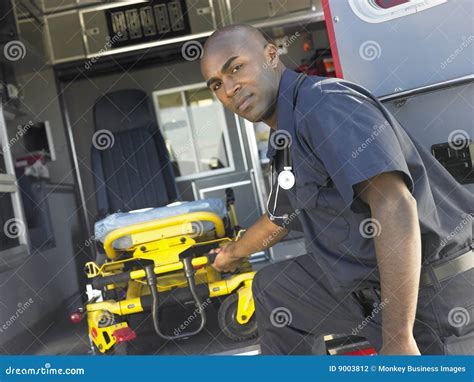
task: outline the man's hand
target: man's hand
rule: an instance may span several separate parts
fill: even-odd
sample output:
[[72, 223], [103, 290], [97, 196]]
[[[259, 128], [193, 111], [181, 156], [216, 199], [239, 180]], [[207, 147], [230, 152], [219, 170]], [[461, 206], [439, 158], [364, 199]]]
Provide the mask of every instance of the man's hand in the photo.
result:
[[213, 268], [220, 272], [234, 272], [237, 268], [241, 262], [243, 258], [235, 256], [234, 252], [235, 244], [234, 242], [230, 242], [219, 248], [213, 250], [209, 253], [218, 253], [212, 266]]
[[265, 215], [259, 218], [255, 224], [248, 228], [242, 238], [237, 241], [228, 243], [222, 247], [210, 252], [218, 254], [212, 266], [218, 271], [225, 272], [234, 271], [239, 265], [243, 258], [247, 257], [254, 253], [267, 249], [277, 243], [288, 234], [288, 230], [275, 224]]
[[413, 336], [405, 340], [400, 340], [400, 338], [395, 338], [391, 341], [387, 343], [385, 341], [379, 354], [384, 355], [421, 355], [419, 349]]

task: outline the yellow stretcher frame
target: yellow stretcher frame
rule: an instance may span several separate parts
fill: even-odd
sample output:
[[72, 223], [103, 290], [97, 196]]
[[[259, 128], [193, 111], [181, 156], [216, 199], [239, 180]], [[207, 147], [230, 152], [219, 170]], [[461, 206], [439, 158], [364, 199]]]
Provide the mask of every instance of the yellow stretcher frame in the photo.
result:
[[[104, 249], [108, 258], [112, 260], [99, 267], [95, 262], [89, 262], [85, 265], [88, 278], [112, 276], [122, 273], [126, 263], [138, 259], [145, 259], [153, 261], [155, 275], [163, 277], [176, 275], [178, 281], [174, 282], [172, 277], [168, 277], [168, 285], [157, 286], [158, 292], [166, 291], [183, 285], [184, 276], [177, 273], [183, 270], [183, 265], [178, 256], [186, 250], [204, 245], [225, 243], [233, 240], [225, 236], [224, 222], [217, 214], [209, 212], [195, 212], [147, 222], [140, 223], [121, 228], [107, 234], [104, 241]], [[113, 331], [129, 326], [126, 322], [115, 323], [112, 318], [116, 315], [121, 317], [144, 311], [140, 297], [150, 293], [149, 287], [144, 281], [146, 274], [144, 269], [130, 271], [126, 298], [120, 301], [110, 300], [86, 304], [90, 339], [99, 351], [104, 353], [112, 348], [116, 343]], [[249, 271], [224, 279], [211, 267], [207, 255], [192, 258], [191, 263], [196, 272], [196, 284], [208, 283], [209, 298], [230, 295], [237, 290], [238, 300], [236, 321], [243, 325], [249, 322], [255, 311], [252, 289], [252, 281], [256, 272]], [[215, 237], [207, 241], [205, 232], [195, 232], [196, 222], [208, 221], [214, 223]], [[125, 236], [131, 236], [132, 246], [123, 251], [113, 247], [113, 242]], [[122, 252], [132, 252], [134, 257], [121, 260], [119, 258]], [[108, 284], [107, 289], [115, 288], [115, 284]], [[149, 289], [144, 293], [144, 287]]]

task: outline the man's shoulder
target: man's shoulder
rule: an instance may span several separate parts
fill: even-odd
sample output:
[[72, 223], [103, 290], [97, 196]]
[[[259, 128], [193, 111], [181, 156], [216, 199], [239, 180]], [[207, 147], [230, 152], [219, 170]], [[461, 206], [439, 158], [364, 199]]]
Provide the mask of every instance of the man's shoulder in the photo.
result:
[[307, 97], [312, 97], [332, 95], [353, 95], [360, 96], [367, 99], [367, 95], [361, 93], [369, 93], [369, 90], [362, 87], [362, 86], [350, 81], [343, 79], [331, 77], [311, 76], [307, 76], [300, 86], [299, 93], [303, 94]]
[[337, 78], [314, 76], [308, 76], [299, 88], [296, 108], [304, 114], [311, 113], [312, 110], [316, 111], [315, 106], [317, 105], [318, 116], [324, 115], [323, 110], [329, 111], [335, 109], [350, 109], [366, 101], [373, 102], [368, 96], [360, 91], [361, 87], [358, 85], [349, 81]]
[[297, 90], [297, 95], [295, 109], [303, 115], [307, 117], [321, 116], [321, 112], [323, 109], [330, 108], [332, 104], [336, 101], [334, 95], [337, 94], [343, 94], [344, 88], [341, 83], [341, 79], [316, 76], [307, 76]]

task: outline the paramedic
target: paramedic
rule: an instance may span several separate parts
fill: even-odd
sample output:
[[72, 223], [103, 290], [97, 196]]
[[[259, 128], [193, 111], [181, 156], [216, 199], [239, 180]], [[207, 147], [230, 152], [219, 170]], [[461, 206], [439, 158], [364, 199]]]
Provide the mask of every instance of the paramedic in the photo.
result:
[[303, 77], [285, 67], [279, 59], [277, 47], [267, 41], [258, 30], [246, 25], [233, 25], [218, 30], [206, 41], [200, 69], [208, 85], [227, 109], [252, 122], [263, 121], [271, 127], [267, 156], [273, 160], [277, 176], [284, 170], [292, 173], [273, 184], [267, 211], [246, 233], [241, 240], [219, 249], [214, 266], [219, 271], [233, 271], [243, 258], [277, 243], [292, 229], [304, 231], [307, 255], [270, 265], [257, 272], [253, 287], [262, 354], [325, 354], [323, 335], [338, 333], [363, 335], [382, 354], [472, 354], [474, 350], [474, 310], [473, 228], [474, 196], [464, 188], [421, 146], [401, 126], [365, 89], [344, 81], [313, 76]]

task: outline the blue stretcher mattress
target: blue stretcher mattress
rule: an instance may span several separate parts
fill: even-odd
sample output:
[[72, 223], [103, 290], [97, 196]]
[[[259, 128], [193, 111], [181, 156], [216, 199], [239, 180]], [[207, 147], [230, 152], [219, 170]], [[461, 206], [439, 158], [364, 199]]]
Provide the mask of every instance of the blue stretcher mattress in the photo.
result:
[[[135, 224], [173, 216], [195, 212], [212, 212], [223, 218], [227, 215], [226, 207], [222, 199], [204, 199], [190, 202], [176, 202], [164, 207], [145, 209], [123, 213], [123, 212], [114, 213], [95, 223], [95, 231], [94, 236], [95, 240], [103, 242], [107, 234], [117, 229]], [[114, 248], [119, 249], [128, 249], [132, 244], [130, 236], [124, 236], [113, 243]], [[205, 232], [214, 229], [214, 224], [206, 221], [200, 225]]]

